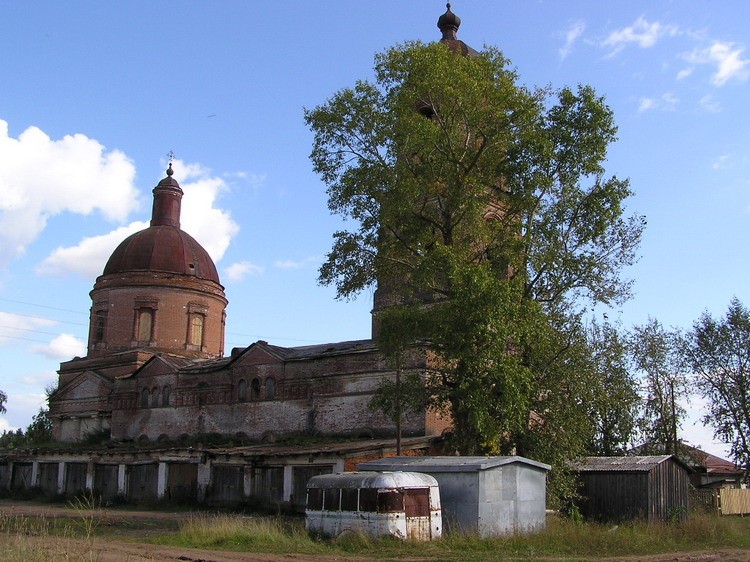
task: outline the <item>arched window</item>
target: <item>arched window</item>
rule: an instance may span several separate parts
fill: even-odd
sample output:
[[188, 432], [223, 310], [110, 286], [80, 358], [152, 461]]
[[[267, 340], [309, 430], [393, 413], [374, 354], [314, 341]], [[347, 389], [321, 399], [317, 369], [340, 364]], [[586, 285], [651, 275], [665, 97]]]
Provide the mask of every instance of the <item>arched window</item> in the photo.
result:
[[270, 377], [265, 380], [265, 399], [269, 400], [273, 400], [275, 397], [275, 380]]
[[149, 389], [145, 388], [142, 390], [141, 399], [141, 407], [143, 408], [147, 408], [149, 404], [149, 395], [150, 397]]
[[93, 335], [94, 343], [100, 343], [104, 341], [105, 335], [106, 318], [107, 312], [106, 310], [99, 310], [95, 312], [94, 325], [94, 333]]
[[247, 400], [247, 383], [244, 379], [240, 379], [238, 383], [238, 401], [243, 402]]
[[260, 397], [261, 386], [261, 382], [259, 378], [254, 378], [251, 383], [251, 400], [258, 400]]
[[198, 346], [198, 347], [202, 346], [203, 340], [203, 333], [204, 319], [203, 315], [196, 314], [191, 317], [190, 339], [189, 341], [190, 345]]
[[151, 397], [151, 403], [152, 407], [158, 407], [159, 405], [159, 391], [158, 387], [153, 387]]
[[169, 406], [170, 396], [170, 386], [166, 384], [163, 388], [162, 393], [162, 406]]
[[147, 308], [143, 308], [138, 310], [137, 335], [137, 341], [140, 343], [148, 343], [152, 340], [153, 328], [153, 319], [154, 313], [153, 309]]

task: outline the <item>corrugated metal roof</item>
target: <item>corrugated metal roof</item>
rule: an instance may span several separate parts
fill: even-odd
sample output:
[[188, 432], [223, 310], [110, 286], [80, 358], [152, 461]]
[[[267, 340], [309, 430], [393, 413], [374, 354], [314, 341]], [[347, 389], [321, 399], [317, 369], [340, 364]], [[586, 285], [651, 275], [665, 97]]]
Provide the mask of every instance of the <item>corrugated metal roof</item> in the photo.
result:
[[524, 464], [547, 471], [551, 470], [551, 466], [537, 461], [518, 456], [431, 456], [427, 457], [392, 457], [363, 462], [358, 465], [360, 470], [393, 470], [439, 472], [473, 472], [491, 469], [510, 464]]
[[[671, 455], [652, 455], [650, 456], [633, 456], [611, 457], [588, 457], [580, 461], [570, 463], [571, 468], [576, 471], [581, 472], [648, 472], [663, 462], [674, 457]], [[675, 458], [676, 461], [682, 464], [679, 460]]]

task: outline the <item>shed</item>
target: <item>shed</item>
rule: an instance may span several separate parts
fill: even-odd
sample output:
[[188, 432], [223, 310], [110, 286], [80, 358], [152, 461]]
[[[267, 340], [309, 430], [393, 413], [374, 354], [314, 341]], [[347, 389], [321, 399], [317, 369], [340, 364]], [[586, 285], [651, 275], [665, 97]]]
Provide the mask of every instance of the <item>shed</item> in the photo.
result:
[[447, 532], [477, 533], [481, 537], [497, 536], [517, 532], [530, 532], [544, 529], [546, 521], [546, 475], [551, 467], [543, 463], [516, 456], [470, 457], [441, 456], [421, 457], [406, 457], [402, 456], [367, 461], [359, 464], [359, 469], [367, 471], [404, 471], [425, 473], [435, 477], [439, 486], [444, 526]]
[[577, 462], [571, 463], [571, 467], [578, 476], [581, 496], [578, 506], [584, 518], [602, 521], [619, 521], [636, 518], [654, 521], [682, 520], [687, 518], [689, 503], [689, 476], [691, 469], [674, 455], [655, 456], [599, 457], [589, 457]]

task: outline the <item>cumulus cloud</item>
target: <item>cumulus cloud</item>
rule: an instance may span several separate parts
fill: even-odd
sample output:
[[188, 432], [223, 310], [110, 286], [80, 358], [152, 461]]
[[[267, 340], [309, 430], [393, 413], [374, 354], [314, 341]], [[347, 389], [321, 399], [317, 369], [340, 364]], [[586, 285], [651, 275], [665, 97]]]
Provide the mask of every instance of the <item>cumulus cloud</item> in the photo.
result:
[[10, 422], [6, 419], [2, 417], [0, 417], [0, 434], [1, 434], [8, 431], [14, 431], [18, 429], [18, 428], [10, 424]]
[[714, 41], [708, 48], [697, 49], [683, 55], [684, 59], [693, 64], [706, 64], [715, 66], [716, 70], [710, 79], [715, 86], [722, 86], [731, 80], [746, 81], [750, 76], [750, 59], [742, 59], [743, 48], [729, 42]]
[[123, 221], [138, 204], [138, 193], [134, 185], [135, 167], [125, 154], [117, 150], [108, 151], [97, 141], [82, 134], [67, 135], [55, 141], [38, 127], [29, 127], [16, 138], [9, 136], [8, 122], [0, 119], [0, 267], [6, 267], [11, 259], [24, 253], [26, 249], [43, 231], [50, 217], [67, 212], [85, 215], [98, 211], [109, 220]]
[[576, 42], [584, 32], [586, 26], [584, 22], [579, 20], [571, 24], [567, 31], [565, 33], [565, 45], [559, 49], [560, 58], [563, 60], [570, 54]]
[[[181, 215], [181, 227], [192, 236], [204, 247], [215, 262], [222, 258], [232, 239], [239, 230], [239, 226], [231, 217], [230, 212], [217, 208], [217, 198], [229, 188], [224, 180], [211, 174], [210, 170], [198, 164], [188, 164], [176, 159], [173, 163], [174, 175], [184, 192]], [[129, 235], [150, 226], [148, 221], [137, 221], [102, 235], [85, 238], [75, 246], [57, 248], [38, 265], [37, 273], [48, 275], [58, 275], [73, 273], [89, 278], [93, 278], [100, 275], [108, 258], [120, 242]]]
[[680, 100], [672, 93], [666, 93], [657, 98], [641, 98], [638, 110], [640, 112], [651, 110], [674, 111]]
[[52, 333], [43, 328], [48, 329], [55, 325], [55, 321], [38, 317], [14, 314], [0, 311], [0, 345], [16, 345], [19, 340], [33, 341], [41, 339], [41, 335], [48, 335]]
[[31, 351], [57, 361], [68, 360], [75, 356], [86, 356], [86, 343], [70, 334], [61, 334], [47, 344], [32, 346]]
[[114, 250], [125, 237], [148, 227], [149, 222], [135, 221], [126, 226], [120, 227], [106, 234], [84, 238], [77, 246], [65, 247], [58, 247], [37, 266], [36, 272], [42, 275], [63, 275], [69, 273], [74, 273], [87, 278], [94, 278], [101, 274], [107, 261]]
[[222, 258], [232, 239], [239, 231], [239, 225], [232, 219], [229, 211], [220, 209], [216, 207], [218, 197], [229, 188], [224, 180], [211, 174], [210, 170], [198, 164], [188, 164], [175, 159], [173, 166], [175, 173], [174, 177], [178, 180], [185, 194], [182, 203], [181, 227], [196, 239], [207, 251], [215, 262]]
[[660, 38], [667, 36], [674, 36], [679, 32], [679, 28], [675, 25], [668, 24], [666, 25], [659, 22], [650, 22], [641, 16], [631, 25], [621, 29], [612, 31], [602, 43], [606, 47], [612, 49], [610, 56], [614, 55], [630, 44], [634, 44], [641, 48], [649, 48], [654, 46]]
[[236, 282], [242, 280], [248, 276], [258, 275], [263, 273], [263, 268], [248, 261], [245, 261], [234, 263], [225, 268], [224, 275], [228, 280]]

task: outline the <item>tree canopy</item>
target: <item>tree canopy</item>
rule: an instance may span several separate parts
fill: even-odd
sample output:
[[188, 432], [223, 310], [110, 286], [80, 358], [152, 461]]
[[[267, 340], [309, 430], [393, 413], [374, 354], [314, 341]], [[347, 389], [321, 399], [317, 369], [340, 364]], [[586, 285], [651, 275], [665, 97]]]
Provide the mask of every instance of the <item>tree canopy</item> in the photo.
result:
[[730, 445], [731, 454], [736, 464], [745, 468], [745, 480], [750, 476], [750, 311], [737, 298], [733, 298], [724, 317], [716, 318], [705, 312], [687, 334], [682, 347], [692, 372], [697, 378], [698, 388], [707, 402], [708, 413], [704, 418], [704, 424], [714, 428], [715, 437]]
[[[385, 297], [375, 311], [379, 343], [386, 354], [400, 353], [414, 341], [436, 352], [425, 395], [432, 407], [447, 409], [453, 415], [457, 448], [465, 453], [527, 452], [540, 447], [544, 438], [569, 439], [564, 424], [581, 417], [587, 390], [578, 368], [595, 369], [580, 351], [588, 345], [580, 317], [593, 304], [617, 304], [628, 298], [631, 284], [621, 276], [623, 268], [633, 263], [645, 222], [641, 216], [625, 216], [624, 202], [631, 194], [628, 181], [605, 175], [606, 148], [617, 138], [612, 112], [591, 87], [527, 89], [499, 51], [489, 48], [476, 57], [463, 56], [440, 44], [407, 43], [375, 56], [375, 81], [358, 81], [353, 88], [342, 89], [322, 105], [304, 113], [314, 135], [311, 162], [328, 187], [329, 210], [349, 220], [351, 228], [335, 232], [333, 246], [320, 269], [320, 283], [335, 286], [339, 298], [350, 298], [375, 285]], [[570, 454], [580, 453], [591, 438], [591, 425], [576, 434]]]

